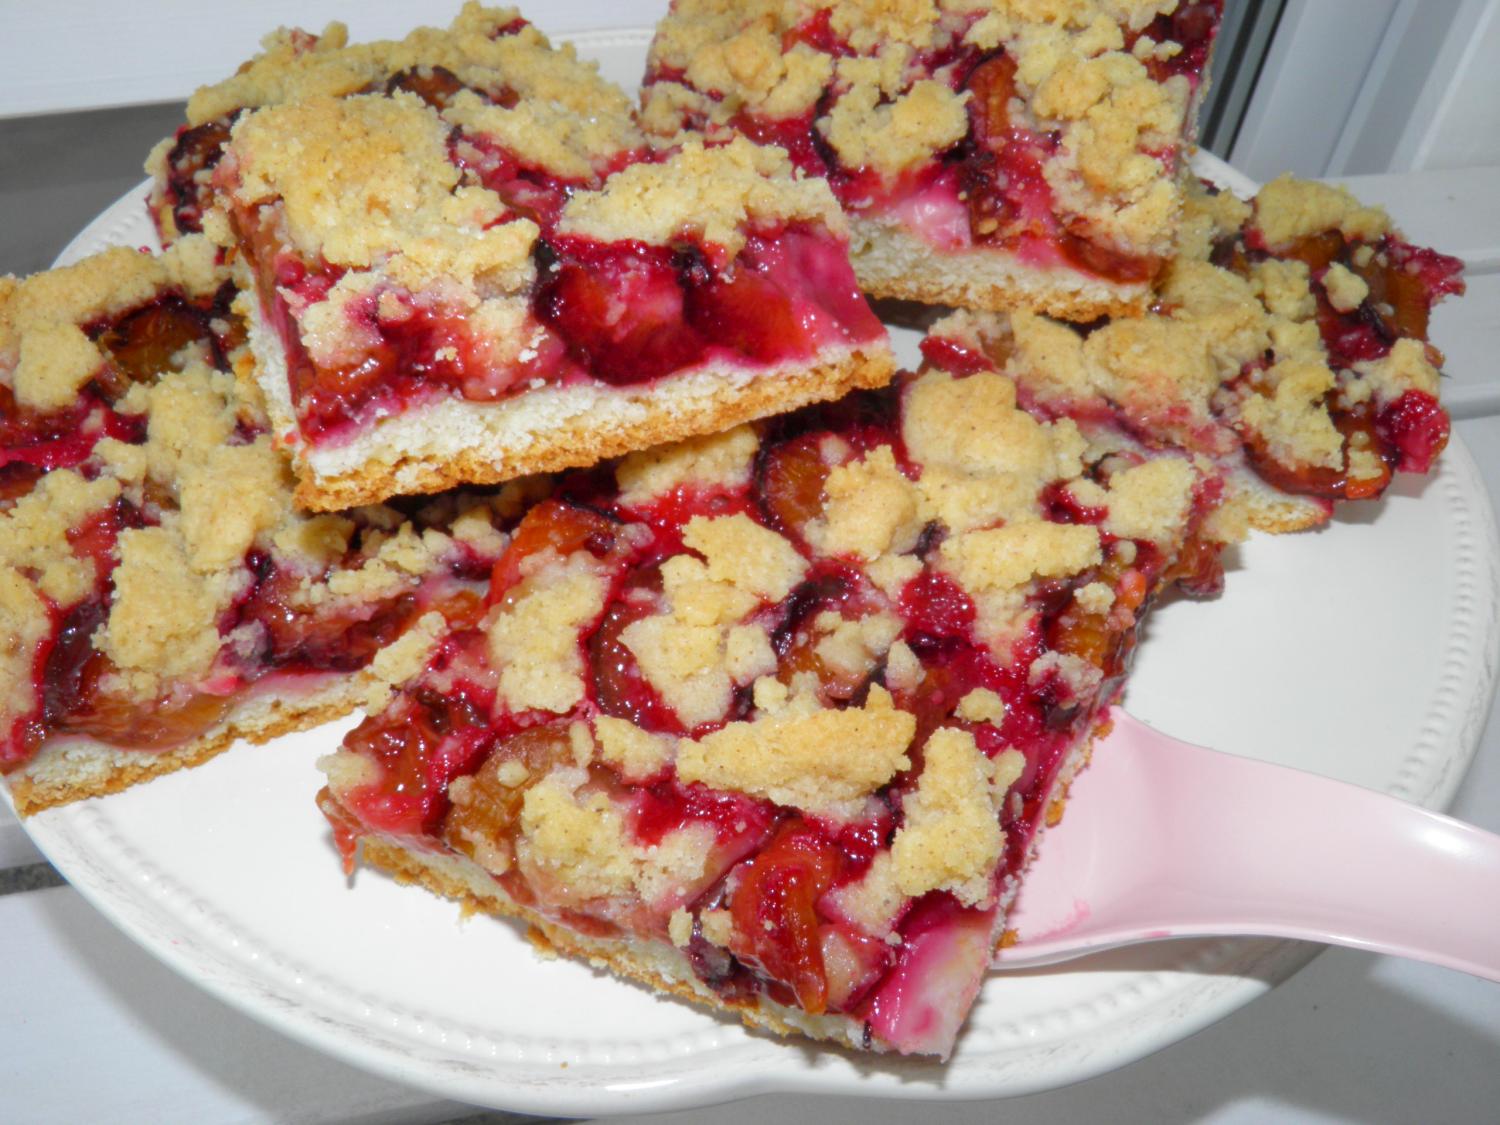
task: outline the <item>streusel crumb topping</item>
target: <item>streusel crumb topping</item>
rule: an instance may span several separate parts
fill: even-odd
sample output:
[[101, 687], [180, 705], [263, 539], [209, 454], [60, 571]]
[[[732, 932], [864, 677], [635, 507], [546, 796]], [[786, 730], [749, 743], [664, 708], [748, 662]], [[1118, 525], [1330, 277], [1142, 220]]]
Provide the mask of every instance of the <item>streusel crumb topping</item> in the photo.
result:
[[882, 90], [870, 82], [855, 86], [838, 98], [828, 116], [824, 132], [830, 144], [850, 167], [874, 169], [889, 178], [931, 159], [933, 153], [955, 145], [967, 134], [969, 122], [965, 107], [968, 94], [956, 94], [942, 83], [921, 79], [893, 100], [883, 100]]
[[603, 164], [622, 151], [624, 144], [636, 139], [622, 133], [618, 123], [587, 108], [539, 98], [526, 99], [509, 108], [484, 102], [473, 92], [464, 91], [442, 113], [443, 119], [469, 134], [496, 141], [528, 164], [544, 168], [562, 178], [583, 181], [592, 178]]
[[521, 836], [516, 851], [523, 870], [552, 889], [558, 901], [581, 904], [591, 899], [632, 893], [668, 911], [679, 907], [686, 891], [702, 874], [712, 840], [711, 832], [703, 825], [690, 825], [667, 834], [658, 844], [645, 848], [633, 843], [627, 833], [625, 816], [604, 794], [583, 792], [584, 772], [576, 769], [555, 771], [526, 791], [521, 810]]
[[190, 565], [182, 538], [167, 526], [124, 531], [119, 540], [120, 561], [113, 574], [114, 597], [106, 629], [95, 643], [126, 676], [141, 672], [150, 678], [153, 694], [159, 677], [193, 680], [207, 672], [220, 648], [217, 619], [238, 589], [226, 575], [207, 580]]
[[[580, 61], [570, 44], [557, 49], [531, 24], [515, 27], [521, 16], [513, 9], [490, 9], [470, 0], [448, 29], [418, 28], [402, 40], [349, 44], [345, 25], [333, 23], [319, 36], [284, 28], [265, 39], [263, 52], [227, 81], [198, 90], [188, 103], [188, 121], [195, 126], [242, 109], [299, 101], [315, 97], [343, 97], [364, 92], [398, 74], [421, 68], [444, 68], [464, 84], [500, 97], [506, 90], [550, 109], [568, 109], [589, 122], [569, 139], [581, 142], [581, 148], [568, 150], [568, 162], [605, 148], [604, 135], [612, 136], [615, 151], [639, 147], [643, 140], [633, 124], [631, 100], [619, 89], [599, 77], [596, 64]], [[524, 114], [506, 128], [520, 139], [523, 150], [547, 140], [524, 129]]]
[[1264, 186], [1256, 196], [1251, 224], [1260, 234], [1268, 247], [1284, 246], [1304, 236], [1334, 229], [1353, 239], [1375, 240], [1390, 230], [1390, 219], [1383, 209], [1362, 204], [1345, 188], [1299, 179], [1286, 173]]
[[1071, 419], [1042, 423], [1017, 407], [1015, 383], [995, 372], [980, 372], [960, 380], [935, 369], [907, 389], [902, 432], [910, 456], [924, 467], [917, 482], [923, 519], [939, 519], [954, 531], [984, 526], [1002, 519], [1014, 521], [1038, 517], [1040, 488], [1050, 481], [1074, 477], [1081, 472], [1085, 443]]
[[92, 560], [76, 557], [66, 533], [120, 496], [119, 483], [104, 476], [90, 481], [72, 469], [58, 469], [46, 475], [7, 512], [0, 513], [0, 564], [33, 577], [39, 591], [59, 607], [67, 608], [83, 599], [93, 587], [96, 576]]
[[51, 624], [46, 606], [33, 585], [19, 570], [5, 562], [0, 562], [0, 630], [8, 640], [0, 653], [0, 713], [10, 716], [24, 715], [32, 711], [37, 703], [32, 666], [38, 648], [51, 633]]
[[857, 815], [865, 799], [911, 763], [905, 754], [916, 728], [913, 715], [893, 707], [888, 693], [875, 685], [865, 706], [832, 711], [791, 702], [784, 711], [763, 715], [750, 722], [734, 722], [698, 740], [680, 742], [677, 754], [678, 776], [685, 782], [700, 781], [712, 786], [767, 797], [778, 803], [833, 817]]
[[1419, 340], [1401, 339], [1394, 344], [1389, 354], [1383, 358], [1355, 363], [1354, 370], [1360, 377], [1358, 381], [1344, 384], [1343, 392], [1356, 402], [1362, 395], [1370, 395], [1382, 403], [1393, 402], [1405, 391], [1415, 389], [1436, 397], [1439, 392], [1440, 373], [1430, 360], [1426, 347]]
[[585, 775], [575, 769], [554, 771], [525, 792], [521, 816], [522, 837], [517, 848], [522, 863], [541, 867], [571, 897], [582, 899], [618, 894], [635, 888], [635, 869], [624, 827], [624, 817], [602, 793], [582, 794], [578, 790]]
[[723, 716], [735, 687], [747, 685], [776, 666], [765, 627], [745, 619], [765, 601], [776, 601], [786, 596], [804, 572], [807, 564], [786, 540], [741, 514], [717, 519], [693, 518], [684, 533], [684, 545], [705, 555], [706, 563], [686, 553], [670, 557], [661, 566], [663, 612], [641, 617], [622, 630], [621, 639], [635, 656], [645, 677], [689, 729]]
[[915, 545], [923, 527], [919, 514], [919, 490], [901, 471], [889, 446], [882, 445], [861, 458], [833, 468], [824, 484], [825, 505], [823, 516], [807, 526], [808, 541], [820, 552], [833, 555], [851, 555], [870, 562], [886, 554], [904, 554]]
[[[685, 126], [719, 133], [744, 126], [744, 115], [778, 121], [816, 114], [812, 125], [848, 170], [872, 170], [888, 181], [936, 159], [969, 134], [968, 94], [951, 59], [955, 51], [1002, 52], [1016, 63], [1016, 95], [1009, 106], [1013, 124], [1058, 141], [1041, 168], [1059, 211], [1091, 237], [1128, 252], [1166, 255], [1182, 200], [1173, 175], [1191, 88], [1185, 76], [1154, 79], [1146, 63], [1176, 56], [1181, 45], [1138, 37], [1127, 51], [1126, 33], [1136, 36], [1152, 19], [1175, 8], [1174, 1], [1037, 3], [1026, 0], [854, 2], [826, 5], [768, 0], [746, 5], [719, 0], [679, 0], [656, 31], [643, 113], [646, 128], [669, 138]], [[831, 45], [807, 32], [826, 7]]]
[[538, 229], [526, 219], [501, 223], [509, 214], [497, 194], [476, 185], [461, 183], [462, 173], [447, 157], [447, 128], [417, 97], [399, 93], [390, 97], [317, 98], [253, 112], [235, 127], [230, 152], [234, 178], [232, 197], [244, 208], [279, 199], [291, 243], [314, 261], [363, 269], [378, 267], [412, 292], [449, 279], [471, 292], [515, 290], [531, 281], [530, 251]]
[[909, 900], [896, 881], [893, 858], [889, 849], [883, 849], [875, 855], [862, 878], [836, 889], [829, 894], [830, 905], [842, 916], [855, 924], [866, 933], [895, 945], [900, 943], [900, 937], [893, 930], [893, 926]]
[[[525, 514], [491, 579], [487, 646], [463, 623], [431, 664], [345, 746], [377, 767], [367, 793], [344, 791], [329, 817], [354, 834], [395, 836], [503, 874], [503, 893], [561, 930], [665, 953], [718, 996], [867, 1022], [874, 1043], [906, 1046], [877, 1025], [887, 996], [901, 1011], [938, 950], [945, 981], [977, 987], [999, 918], [996, 897], [1013, 893], [1035, 830], [1048, 818], [1126, 674], [1141, 615], [1168, 586], [1209, 595], [1223, 579], [1220, 534], [1301, 487], [1318, 498], [1366, 481], [1372, 496], [1391, 475], [1390, 430], [1419, 458], [1436, 455], [1448, 423], [1428, 394], [1436, 355], [1420, 346], [1428, 305], [1401, 297], [1387, 270], [1409, 266], [1452, 281], [1457, 264], [1390, 239], [1368, 255], [1325, 232], [1278, 264], [1244, 227], [1221, 231], [1236, 209], [1218, 204], [1196, 208], [1195, 255], [1170, 266], [1150, 315], [1073, 327], [1033, 315], [954, 315], [923, 343], [924, 367], [881, 390], [558, 479], [549, 501]], [[384, 741], [408, 723], [424, 733], [419, 759], [468, 773], [405, 811], [388, 798], [407, 792], [408, 762], [392, 763]], [[1078, 28], [1058, 4], [1032, 5], [1107, 48], [1145, 7], [1106, 20], [1082, 2]], [[882, 5], [872, 22], [894, 41], [905, 17], [921, 5]], [[1387, 414], [1345, 409], [1359, 396], [1397, 401]], [[506, 680], [526, 663], [525, 687], [562, 687], [551, 700]], [[1131, 58], [1157, 60], [1164, 45], [1134, 43]], [[821, 21], [798, 33], [817, 42], [829, 32]], [[1356, 319], [1335, 320], [1359, 290]], [[494, 729], [471, 725], [477, 700]], [[1370, 299], [1386, 285], [1396, 310]]]
[[1104, 526], [1109, 533], [1122, 538], [1149, 540], [1171, 536], [1186, 523], [1192, 499], [1192, 491], [1199, 477], [1185, 458], [1163, 457], [1127, 469], [1114, 475], [1110, 482], [1107, 501], [1108, 513]]
[[601, 714], [594, 721], [594, 735], [597, 741], [598, 757], [616, 767], [627, 781], [640, 782], [657, 775], [672, 761], [675, 750], [674, 741], [648, 732], [625, 720]]
[[668, 495], [678, 488], [688, 487], [704, 490], [737, 487], [749, 482], [753, 461], [760, 442], [751, 426], [740, 426], [719, 434], [705, 435], [631, 454], [622, 459], [615, 470], [622, 504], [633, 505]]
[[904, 802], [905, 820], [894, 836], [891, 848], [896, 882], [903, 894], [914, 897], [939, 889], [951, 891], [966, 905], [986, 903], [992, 894], [991, 874], [1004, 846], [1004, 835], [995, 812], [1006, 789], [997, 784], [997, 767], [1003, 759], [991, 760], [979, 750], [971, 733], [949, 727], [935, 730], [924, 748], [924, 766], [916, 789]]
[[657, 244], [689, 237], [733, 255], [743, 246], [747, 228], [759, 223], [805, 221], [819, 223], [840, 234], [846, 231], [843, 216], [824, 180], [795, 178], [790, 163], [783, 152], [738, 139], [712, 148], [691, 140], [664, 162], [636, 164], [614, 175], [601, 190], [576, 193], [564, 208], [558, 231], [607, 241], [636, 239]]
[[716, 582], [724, 582], [758, 599], [778, 601], [787, 596], [806, 571], [806, 562], [785, 538], [742, 514], [712, 518], [696, 516], [687, 523], [683, 535], [684, 545], [702, 553], [706, 561], [708, 578]]
[[369, 666], [370, 685], [362, 704], [367, 713], [374, 714], [389, 703], [396, 687], [417, 675], [427, 664], [447, 628], [447, 622], [440, 613], [430, 612], [423, 615], [398, 639], [375, 654]]
[[1004, 594], [1018, 590], [1037, 577], [1062, 577], [1075, 574], [1101, 561], [1099, 531], [1091, 525], [1060, 524], [1042, 520], [1037, 520], [966, 532], [945, 540], [940, 551], [944, 565], [952, 570], [963, 588], [977, 595]]
[[583, 698], [583, 664], [577, 640], [578, 628], [596, 619], [603, 610], [608, 586], [588, 553], [579, 553], [548, 561], [525, 579], [489, 625], [489, 651], [499, 674], [498, 692], [508, 707], [515, 711], [540, 710], [566, 714]]

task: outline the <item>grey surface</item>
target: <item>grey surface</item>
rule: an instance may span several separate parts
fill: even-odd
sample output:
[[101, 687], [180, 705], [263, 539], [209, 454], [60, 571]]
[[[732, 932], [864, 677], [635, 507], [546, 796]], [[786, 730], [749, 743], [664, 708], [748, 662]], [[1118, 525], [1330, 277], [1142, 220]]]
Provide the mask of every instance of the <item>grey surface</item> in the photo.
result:
[[64, 885], [65, 881], [62, 877], [50, 864], [43, 862], [15, 868], [0, 870], [0, 895], [37, 890]]
[[0, 120], [0, 273], [27, 274], [47, 267], [87, 221], [144, 179], [143, 161], [155, 142], [171, 134], [184, 117], [182, 104], [172, 104]]

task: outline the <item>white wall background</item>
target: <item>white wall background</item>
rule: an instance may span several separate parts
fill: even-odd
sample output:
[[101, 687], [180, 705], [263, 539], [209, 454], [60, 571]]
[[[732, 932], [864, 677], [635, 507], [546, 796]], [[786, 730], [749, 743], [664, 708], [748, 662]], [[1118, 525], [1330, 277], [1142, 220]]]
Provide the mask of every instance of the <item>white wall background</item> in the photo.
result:
[[1310, 177], [1500, 165], [1500, 10], [1500, 0], [1290, 0], [1229, 159], [1253, 178], [1265, 180], [1287, 169]]
[[[0, 117], [185, 99], [196, 87], [221, 80], [258, 49], [259, 39], [279, 25], [319, 31], [332, 19], [346, 22], [354, 39], [400, 38], [417, 24], [446, 25], [462, 5], [459, 0], [139, 0], [0, 0]], [[511, 0], [546, 33], [653, 25], [667, 9], [665, 0]], [[504, 6], [506, 0], [488, 0], [495, 6]]]
[[[1289, 169], [1309, 177], [1500, 164], [1500, 6], [1500, 0], [1290, 0], [1230, 160], [1258, 180]], [[251, 3], [222, 0], [0, 0], [0, 117], [178, 100], [200, 85], [218, 80], [255, 51], [260, 37], [279, 24], [318, 29], [333, 18], [343, 20], [360, 39], [401, 36], [414, 22], [447, 23], [461, 0], [257, 0]], [[523, 10], [548, 33], [654, 24], [667, 0], [523, 0]]]

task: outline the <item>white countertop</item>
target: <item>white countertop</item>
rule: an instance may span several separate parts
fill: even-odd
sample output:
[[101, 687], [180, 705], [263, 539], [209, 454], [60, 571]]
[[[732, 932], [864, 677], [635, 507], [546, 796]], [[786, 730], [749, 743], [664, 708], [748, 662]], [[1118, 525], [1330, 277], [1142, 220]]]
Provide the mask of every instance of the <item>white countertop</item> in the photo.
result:
[[[1007, 1101], [940, 1105], [776, 1096], [654, 1119], [749, 1125], [766, 1119], [872, 1123], [911, 1121], [1039, 1123], [1093, 1121], [1490, 1121], [1500, 1115], [1500, 986], [1413, 963], [1332, 949], [1266, 997], [1184, 1042], [1121, 1070], [1062, 1090]], [[0, 895], [0, 1010], [8, 1016], [0, 1027], [0, 1111], [7, 1121], [300, 1122], [435, 1122], [466, 1118], [479, 1112], [360, 1073], [263, 1028], [172, 974], [116, 931], [66, 885]], [[1412, 239], [1467, 258], [1470, 296], [1438, 310], [1431, 335], [1449, 356], [1445, 395], [1460, 421], [1455, 429], [1477, 459], [1493, 497], [1500, 491], [1500, 168], [1368, 178], [1347, 181], [1363, 199], [1386, 204]], [[60, 182], [56, 194], [21, 176], [16, 136], [0, 133], [0, 216], [0, 270], [34, 270], [40, 263], [14, 259], [37, 238], [13, 216], [38, 214], [38, 200], [64, 239], [117, 193], [97, 174], [93, 196]], [[1486, 829], [1500, 832], [1500, 719], [1493, 708], [1482, 746], [1451, 812]], [[0, 868], [19, 868], [40, 859], [14, 824], [0, 821]], [[113, 137], [127, 133], [132, 119], [102, 118], [91, 127]], [[35, 139], [45, 122], [4, 126]], [[127, 161], [118, 165], [126, 185], [139, 176]], [[532, 1120], [500, 1112], [483, 1120]]]

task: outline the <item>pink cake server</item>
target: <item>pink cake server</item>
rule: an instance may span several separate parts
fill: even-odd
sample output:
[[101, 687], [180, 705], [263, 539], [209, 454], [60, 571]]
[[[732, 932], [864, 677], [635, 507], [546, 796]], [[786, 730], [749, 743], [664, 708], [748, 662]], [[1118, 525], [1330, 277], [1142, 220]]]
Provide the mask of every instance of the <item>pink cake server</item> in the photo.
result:
[[995, 956], [1000, 969], [1039, 966], [1142, 941], [1195, 936], [1260, 935], [1311, 940], [1422, 960], [1500, 981], [1500, 837], [1387, 796], [1301, 771], [1218, 753], [1167, 737], [1116, 709], [1113, 733], [1096, 747], [1092, 763], [1075, 782], [1062, 823], [1046, 832], [1010, 921], [1020, 940]]

